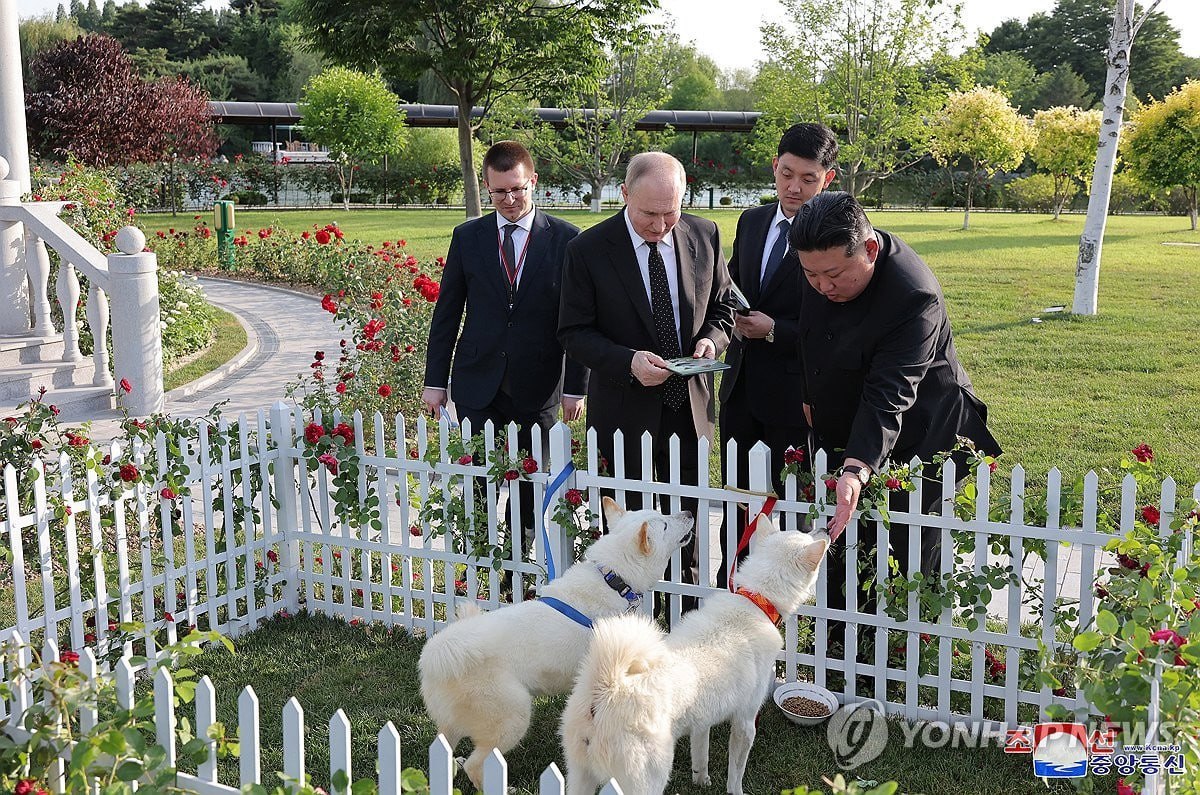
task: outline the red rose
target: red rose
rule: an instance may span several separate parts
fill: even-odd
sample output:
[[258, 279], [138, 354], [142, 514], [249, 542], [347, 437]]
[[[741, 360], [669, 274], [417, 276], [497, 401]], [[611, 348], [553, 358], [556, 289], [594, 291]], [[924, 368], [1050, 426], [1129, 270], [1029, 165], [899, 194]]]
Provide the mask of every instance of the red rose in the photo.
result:
[[305, 231], [301, 233], [301, 237], [302, 239], [307, 240], [311, 237], [311, 233], [309, 231]]
[[520, 465], [526, 474], [532, 474], [538, 471], [539, 467], [538, 462], [532, 457], [525, 457]]
[[91, 644], [97, 642], [97, 636], [92, 633], [86, 633], [84, 636], [85, 643]]
[[509, 469], [504, 474], [504, 479], [511, 482], [519, 478], [521, 474], [515, 469]]
[[897, 478], [893, 477], [889, 477], [885, 482], [886, 488], [890, 490], [898, 490], [902, 487], [901, 481]]
[[322, 245], [328, 244], [331, 239], [330, 233], [323, 229], [316, 231], [315, 237], [318, 243]]
[[455, 580], [454, 583], [456, 594], [461, 595], [465, 595], [467, 588], [467, 583], [462, 580]]
[[274, 550], [267, 550], [266, 557], [273, 563], [278, 563], [278, 553]]
[[43, 443], [38, 439], [33, 439], [30, 443], [32, 449], [37, 450], [42, 449]]
[[314, 360], [320, 362], [326, 357], [323, 351], [318, 350], [314, 354]]
[[1152, 449], [1147, 444], [1141, 443], [1130, 451], [1138, 461], [1146, 463], [1154, 461], [1154, 454]]
[[384, 398], [388, 398], [392, 393], [391, 386], [385, 383], [380, 385], [377, 390], [379, 395]]
[[828, 490], [835, 490], [837, 485], [837, 479], [832, 477], [825, 479], [824, 484]]
[[172, 613], [168, 612], [164, 612], [163, 617], [167, 622], [174, 623], [175, 620]]
[[36, 786], [36, 781], [33, 779], [25, 779], [18, 781], [14, 789], [14, 795], [32, 795]]
[[465, 454], [460, 456], [457, 463], [461, 465], [469, 465], [473, 463], [473, 457], [469, 454]]
[[119, 476], [122, 481], [128, 482], [132, 482], [138, 479], [139, 475], [137, 467], [130, 463], [122, 464], [119, 469]]
[[579, 507], [583, 502], [583, 495], [581, 491], [577, 489], [569, 489], [564, 496], [565, 499], [568, 504], [573, 507]]
[[332, 432], [332, 435], [341, 437], [344, 441], [346, 445], [351, 445], [354, 441], [354, 432], [353, 427], [346, 423], [339, 423]]
[[160, 492], [160, 496], [164, 499], [170, 501], [176, 499], [177, 495], [172, 489], [168, 487], [164, 487]]
[[372, 292], [370, 304], [371, 308], [377, 310], [382, 308], [383, 304], [383, 299], [382, 292]]
[[325, 435], [325, 431], [324, 427], [315, 423], [310, 423], [305, 427], [304, 434], [306, 442], [311, 445], [316, 443]]
[[412, 536], [416, 537], [420, 537], [424, 534], [420, 525], [415, 524], [410, 527], [409, 531]]
[[1158, 526], [1161, 517], [1160, 512], [1155, 506], [1148, 505], [1141, 508], [1141, 515], [1143, 520], [1148, 524], [1152, 526]]
[[337, 458], [332, 453], [326, 452], [318, 457], [318, 462], [324, 465], [331, 474], [337, 475], [339, 466]]
[[1125, 782], [1124, 778], [1119, 778], [1116, 787], [1116, 791], [1117, 795], [1140, 795], [1139, 791]]
[[331, 313], [336, 313], [338, 309], [338, 306], [332, 295], [326, 294], [322, 300], [321, 305], [323, 309]]
[[804, 461], [804, 451], [790, 446], [784, 453], [783, 457], [785, 465], [800, 464]]
[[60, 653], [60, 662], [71, 665], [77, 665], [81, 656], [76, 652], [72, 650], [65, 650]]
[[128, 379], [122, 378], [119, 383], [119, 385], [122, 391], [127, 394], [131, 393], [132, 389], [132, 386]]

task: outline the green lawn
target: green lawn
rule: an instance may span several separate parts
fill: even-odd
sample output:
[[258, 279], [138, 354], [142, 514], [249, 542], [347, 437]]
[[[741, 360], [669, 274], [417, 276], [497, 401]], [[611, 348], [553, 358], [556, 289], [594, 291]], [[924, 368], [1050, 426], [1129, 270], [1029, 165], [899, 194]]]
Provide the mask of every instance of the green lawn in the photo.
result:
[[169, 371], [164, 374], [164, 391], [170, 391], [193, 381], [223, 365], [243, 350], [247, 342], [246, 331], [235, 317], [229, 313], [214, 307], [216, 318], [213, 341], [203, 353], [193, 360]]
[[[290, 619], [269, 621], [258, 630], [237, 640], [237, 655], [213, 650], [191, 661], [191, 668], [213, 680], [218, 695], [218, 719], [231, 729], [237, 725], [236, 698], [244, 686], [252, 684], [259, 700], [264, 742], [262, 771], [281, 770], [281, 709], [288, 698], [295, 696], [304, 708], [307, 732], [306, 767], [317, 786], [328, 786], [328, 720], [341, 707], [352, 726], [352, 766], [355, 777], [374, 777], [378, 730], [390, 719], [400, 734], [405, 765], [427, 769], [427, 748], [437, 733], [420, 700], [417, 661], [423, 641], [376, 626], [356, 629], [339, 620], [305, 615]], [[1048, 790], [1033, 774], [1029, 757], [1007, 755], [995, 747], [980, 750], [905, 748], [899, 724], [892, 724], [890, 741], [882, 756], [847, 776], [901, 782], [901, 792], [955, 795], [959, 793], [1065, 793], [1073, 790], [1062, 784]], [[746, 770], [745, 791], [767, 795], [804, 784], [822, 789], [822, 776], [832, 777], [839, 772], [823, 727], [800, 727], [786, 721], [776, 708], [768, 704], [760, 714], [757, 738]], [[537, 777], [550, 762], [563, 763], [557, 727], [565, 697], [538, 699], [526, 741], [508, 754], [510, 786], [518, 792], [536, 792]], [[723, 792], [728, 726], [714, 729], [710, 765], [713, 787], [701, 788], [691, 784], [686, 739], [676, 748], [675, 771], [667, 792], [708, 793]], [[1094, 779], [1097, 793], [1112, 793], [1116, 776]], [[236, 781], [236, 760], [226, 760], [221, 771], [222, 781]], [[457, 782], [471, 791], [464, 775]]]
[[[1163, 243], [1200, 243], [1184, 218], [1115, 216], [1108, 221], [1097, 318], [1050, 316], [1041, 324], [1030, 322], [1048, 306], [1072, 304], [1076, 249], [1084, 218], [1071, 215], [1058, 222], [1040, 214], [975, 213], [970, 231], [962, 231], [960, 212], [875, 212], [872, 217], [879, 227], [899, 234], [927, 259], [941, 280], [956, 331], [957, 348], [980, 396], [991, 407], [990, 423], [1005, 449], [1004, 466], [1024, 465], [1031, 482], [1043, 481], [1046, 469], [1058, 465], [1071, 478], [1091, 468], [1115, 465], [1121, 453], [1142, 442], [1152, 445], [1164, 470], [1190, 486], [1200, 474], [1200, 340], [1194, 319], [1200, 314], [1200, 246], [1172, 246]], [[462, 210], [256, 211], [239, 211], [238, 224], [253, 229], [274, 221], [296, 231], [335, 220], [350, 237], [373, 242], [405, 239], [411, 251], [425, 260], [444, 254], [452, 227], [463, 220]], [[728, 255], [738, 215], [738, 210], [701, 211], [718, 222]], [[140, 221], [151, 231], [190, 222], [190, 216], [143, 216]], [[607, 216], [569, 210], [559, 214], [584, 228]]]

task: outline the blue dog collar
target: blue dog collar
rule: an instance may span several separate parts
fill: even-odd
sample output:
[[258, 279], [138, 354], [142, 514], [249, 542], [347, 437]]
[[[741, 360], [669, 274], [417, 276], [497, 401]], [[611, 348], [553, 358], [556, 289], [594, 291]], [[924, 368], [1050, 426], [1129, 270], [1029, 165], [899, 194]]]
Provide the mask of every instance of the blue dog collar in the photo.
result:
[[635, 591], [614, 571], [602, 565], [597, 565], [597, 568], [602, 575], [606, 583], [611, 588], [617, 593], [629, 602], [629, 611], [637, 609], [640, 605], [643, 598], [643, 594]]

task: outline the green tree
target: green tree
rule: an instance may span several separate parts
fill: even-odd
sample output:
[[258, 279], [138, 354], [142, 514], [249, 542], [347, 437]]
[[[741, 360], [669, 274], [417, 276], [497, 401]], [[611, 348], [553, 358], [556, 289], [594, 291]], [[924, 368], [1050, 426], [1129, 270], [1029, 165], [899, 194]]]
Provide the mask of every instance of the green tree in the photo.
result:
[[73, 40], [85, 34], [83, 30], [74, 19], [64, 14], [61, 18], [52, 18], [49, 14], [20, 20], [18, 31], [22, 65], [22, 72], [28, 91], [30, 76], [30, 63], [38, 54], [52, 49], [63, 42]]
[[1187, 203], [1192, 231], [1197, 230], [1197, 199], [1200, 188], [1200, 81], [1190, 81], [1160, 102], [1149, 102], [1135, 115], [1128, 133], [1126, 155], [1130, 167], [1136, 171], [1140, 180], [1150, 186], [1159, 189], [1180, 188]]
[[1086, 182], [1094, 167], [1096, 156], [1096, 142], [1100, 127], [1101, 115], [1099, 111], [1085, 111], [1075, 107], [1057, 107], [1040, 111], [1034, 115], [1033, 126], [1035, 141], [1029, 153], [1039, 168], [1053, 178], [1053, 211], [1055, 220], [1059, 219], [1064, 203], [1074, 195], [1077, 184]]
[[842, 187], [856, 196], [877, 180], [919, 160], [925, 154], [926, 120], [938, 108], [950, 88], [966, 87], [966, 74], [952, 75], [926, 66], [931, 60], [939, 64], [957, 20], [955, 9], [942, 0], [782, 0], [790, 23], [763, 25], [762, 43], [767, 59], [756, 80], [763, 116], [755, 125], [755, 149], [761, 162], [774, 156], [781, 132], [795, 122], [822, 120], [839, 134]]
[[1063, 64], [1055, 68], [1050, 72], [1039, 76], [1038, 85], [1031, 107], [1041, 109], [1070, 106], [1089, 108], [1094, 104], [1095, 94], [1090, 90], [1087, 82], [1068, 65]]
[[1012, 51], [983, 54], [977, 68], [973, 70], [977, 85], [994, 87], [1006, 95], [1016, 109], [1028, 111], [1033, 109], [1045, 78], [1023, 57]]
[[[506, 95], [520, 91], [542, 94], [594, 80], [600, 64], [595, 42], [612, 40], [608, 32], [629, 25], [656, 4], [651, 0], [511, 0], [502, 4], [489, 0], [361, 0], [351, 3], [340, 0], [297, 0], [291, 9], [319, 48], [330, 60], [347, 65], [381, 70], [392, 79], [410, 80], [429, 69], [456, 97], [458, 134], [467, 217], [481, 214], [479, 187], [471, 137], [494, 104]], [[472, 116], [477, 106], [481, 115]]]
[[675, 65], [675, 73], [670, 76], [670, 95], [661, 106], [665, 109], [690, 110], [711, 110], [720, 109], [723, 105], [722, 90], [717, 86], [721, 71], [711, 59], [697, 52], [693, 46], [679, 47], [677, 52], [668, 63]]
[[1032, 140], [1028, 120], [1021, 116], [1001, 93], [992, 88], [978, 87], [970, 91], [952, 93], [947, 99], [941, 115], [932, 124], [932, 153], [939, 162], [949, 167], [962, 157], [970, 163], [963, 228], [969, 228], [969, 218], [972, 205], [972, 189], [977, 178], [1002, 170], [1010, 170], [1021, 164]]
[[368, 75], [341, 67], [333, 67], [314, 77], [305, 86], [300, 109], [303, 127], [310, 140], [329, 149], [331, 158], [336, 165], [342, 191], [344, 208], [348, 211], [355, 172], [361, 163], [378, 161], [386, 155], [395, 156], [403, 150], [406, 134], [403, 112], [398, 109], [399, 101], [378, 75]]

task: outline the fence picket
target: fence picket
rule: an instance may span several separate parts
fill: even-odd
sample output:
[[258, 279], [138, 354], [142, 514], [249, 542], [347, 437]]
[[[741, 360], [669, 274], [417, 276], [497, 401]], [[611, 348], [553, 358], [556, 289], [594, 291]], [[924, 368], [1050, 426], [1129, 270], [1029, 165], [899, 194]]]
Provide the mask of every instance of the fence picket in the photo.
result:
[[551, 763], [544, 771], [539, 779], [539, 795], [564, 795], [565, 789], [565, 780], [556, 763]]
[[106, 545], [101, 520], [102, 509], [99, 483], [96, 468], [90, 467], [86, 468], [87, 510], [91, 544], [92, 558], [91, 562], [94, 592], [90, 600], [94, 607], [94, 633], [97, 638], [97, 648], [108, 649], [111, 642], [108, 637], [109, 612], [108, 607], [109, 602], [108, 587], [104, 555]]
[[216, 715], [215, 690], [208, 676], [203, 676], [197, 683], [194, 695], [194, 699], [196, 714], [196, 737], [204, 740], [208, 747], [206, 759], [198, 765], [197, 776], [205, 781], [212, 782], [217, 782], [216, 747], [216, 741], [208, 738], [208, 731], [216, 721]]
[[[218, 531], [228, 541], [228, 516], [223, 516], [220, 532], [217, 527], [213, 505], [216, 486], [212, 463], [209, 425], [203, 422], [199, 427], [199, 439], [196, 452], [199, 469], [199, 489], [205, 529], [204, 535], [205, 549], [205, 590], [204, 599], [211, 629], [224, 633], [226, 629], [219, 610], [220, 577], [216, 547]], [[168, 580], [168, 600], [173, 599], [172, 580]], [[227, 493], [231, 484], [224, 482], [221, 489]]]
[[623, 791], [619, 785], [615, 780], [611, 779], [600, 791], [600, 795], [624, 795]]
[[[339, 708], [332, 716], [329, 723], [330, 781], [334, 780], [339, 771], [344, 771], [348, 779], [352, 781], [350, 724], [343, 710]], [[331, 791], [336, 795], [347, 791], [331, 786]]]
[[176, 717], [173, 705], [174, 684], [172, 675], [166, 667], [159, 667], [154, 678], [154, 690], [156, 737], [157, 744], [164, 750], [166, 764], [176, 765]]
[[[86, 735], [94, 729], [98, 721], [98, 712], [95, 704], [90, 700], [85, 700], [80, 704], [78, 732], [82, 735]], [[79, 668], [83, 676], [90, 680], [96, 679], [102, 673], [102, 666], [97, 660], [91, 648], [85, 647], [80, 653]]]
[[56, 638], [58, 634], [55, 619], [56, 611], [54, 578], [52, 564], [53, 556], [50, 533], [50, 513], [47, 509], [46, 480], [44, 467], [40, 459], [35, 458], [31, 469], [34, 474], [34, 512], [37, 537], [40, 575], [43, 594], [44, 638]]
[[26, 579], [26, 567], [24, 553], [24, 544], [19, 520], [22, 516], [20, 505], [20, 497], [17, 485], [17, 475], [14, 465], [10, 463], [4, 466], [4, 477], [6, 516], [4, 524], [7, 529], [8, 542], [11, 558], [11, 568], [13, 575], [13, 596], [15, 604], [15, 629], [11, 635], [14, 641], [31, 630]]
[[84, 637], [83, 602], [81, 590], [78, 536], [75, 516], [74, 479], [69, 458], [65, 452], [59, 454], [59, 470], [62, 474], [60, 493], [65, 515], [63, 521], [67, 562], [66, 569], [70, 610], [70, 624], [69, 628], [71, 649], [80, 649], [84, 647]]
[[508, 789], [508, 773], [506, 761], [498, 749], [493, 748], [484, 761], [483, 774], [483, 795], [507, 795]]
[[[957, 479], [956, 464], [952, 458], [943, 463], [941, 482], [941, 518], [943, 523], [940, 532], [940, 564], [939, 575], [943, 581], [952, 576], [954, 551], [950, 520], [954, 517], [954, 498]], [[944, 635], [939, 639], [936, 716], [938, 721], [949, 725], [951, 713], [951, 685], [953, 674], [954, 640]], [[940, 626], [951, 626], [953, 622], [953, 606], [946, 602], [938, 618]]]
[[304, 710], [296, 698], [290, 697], [283, 707], [283, 738], [284, 774], [298, 781], [303, 781], [305, 776]]
[[[1057, 648], [1054, 619], [1057, 613], [1057, 603], [1059, 595], [1059, 544], [1047, 540], [1044, 545], [1046, 550], [1043, 597], [1041, 617], [1041, 641], [1047, 649]], [[1061, 471], [1053, 467], [1047, 474], [1046, 528], [1058, 530], [1061, 526]], [[1038, 698], [1039, 718], [1047, 718], [1047, 708], [1051, 700], [1052, 692], [1048, 685], [1043, 685], [1040, 689]]]
[[[149, 521], [144, 492], [139, 486], [134, 492], [134, 511], [137, 521], [141, 554], [141, 582], [143, 625], [142, 634], [147, 659], [154, 659], [157, 654], [157, 645], [155, 631], [159, 621], [157, 613], [158, 605], [154, 591], [154, 569]], [[143, 459], [140, 441], [136, 440], [132, 450], [133, 463], [141, 470]], [[122, 501], [127, 500], [127, 492], [122, 494]]]
[[402, 777], [401, 740], [399, 734], [391, 721], [388, 721], [380, 731], [377, 737], [378, 743], [379, 795], [402, 795]]
[[438, 734], [430, 745], [429, 752], [429, 773], [428, 778], [430, 793], [450, 793], [453, 789], [454, 764], [453, 752], [444, 736]]
[[238, 698], [238, 734], [240, 746], [239, 771], [240, 786], [261, 783], [261, 722], [258, 699], [252, 686], [247, 685], [241, 692]]
[[[230, 425], [227, 418], [221, 417], [218, 424], [219, 477], [222, 485], [222, 528], [225, 545], [221, 556], [220, 567], [223, 571], [225, 582], [224, 604], [227, 633], [233, 635], [240, 634], [242, 624], [238, 609], [238, 581], [237, 566], [238, 530], [235, 518], [236, 513], [234, 506], [235, 497], [231, 455], [229, 440]], [[248, 488], [248, 484], [244, 484], [243, 489]]]

